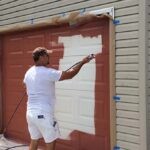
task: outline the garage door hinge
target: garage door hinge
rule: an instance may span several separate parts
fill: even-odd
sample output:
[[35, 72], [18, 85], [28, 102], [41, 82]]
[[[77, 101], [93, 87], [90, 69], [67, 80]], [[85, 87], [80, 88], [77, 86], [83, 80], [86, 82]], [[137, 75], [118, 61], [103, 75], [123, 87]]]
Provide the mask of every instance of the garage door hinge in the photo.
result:
[[115, 146], [113, 150], [120, 150], [120, 147], [119, 146]]
[[114, 97], [113, 95], [113, 99], [115, 102], [119, 102], [121, 100], [120, 96], [116, 95]]

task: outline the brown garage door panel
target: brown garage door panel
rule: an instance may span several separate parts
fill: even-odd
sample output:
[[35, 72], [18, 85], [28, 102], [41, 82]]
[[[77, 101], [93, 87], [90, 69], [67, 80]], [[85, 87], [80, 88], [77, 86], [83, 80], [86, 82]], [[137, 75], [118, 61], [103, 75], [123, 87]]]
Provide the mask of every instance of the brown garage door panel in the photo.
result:
[[[82, 35], [82, 37], [89, 37], [91, 38], [101, 36], [102, 42], [100, 46], [100, 50], [102, 47], [102, 52], [96, 58], [96, 68], [94, 93], [95, 101], [94, 116], [94, 120], [95, 134], [91, 134], [83, 132], [84, 131], [73, 130], [70, 135], [71, 139], [69, 140], [65, 140], [59, 139], [56, 145], [56, 150], [110, 150], [110, 132], [109, 125], [110, 127], [109, 108], [109, 39], [109, 23], [108, 19], [103, 19], [105, 20], [90, 22], [77, 28], [72, 28], [66, 25], [60, 27], [56, 27], [31, 31], [16, 33], [4, 36], [3, 59], [3, 107], [4, 127], [7, 123], [16, 106], [23, 93], [23, 89], [22, 82], [25, 72], [33, 63], [31, 55], [33, 49], [39, 46], [44, 46], [53, 50], [54, 52], [50, 58], [50, 65], [58, 69], [65, 56], [63, 55], [67, 55], [69, 61], [64, 62], [64, 65], [69, 66], [77, 61], [81, 58], [86, 55], [84, 49], [88, 49], [88, 45], [83, 45], [72, 54], [66, 54], [64, 51], [65, 46], [59, 42], [59, 37], [72, 37], [76, 35]], [[7, 131], [7, 135], [12, 138], [23, 139], [27, 141], [29, 138], [25, 116], [26, 104], [26, 100], [24, 100], [17, 112]], [[85, 78], [84, 82], [94, 73], [90, 72], [86, 80]], [[71, 58], [73, 58], [72, 63], [69, 62]], [[88, 88], [85, 91], [89, 93]], [[91, 65], [87, 65], [86, 64], [87, 68]], [[82, 80], [82, 78], [77, 80], [78, 81]], [[78, 56], [78, 51], [80, 53]], [[82, 117], [80, 115], [80, 120]]]

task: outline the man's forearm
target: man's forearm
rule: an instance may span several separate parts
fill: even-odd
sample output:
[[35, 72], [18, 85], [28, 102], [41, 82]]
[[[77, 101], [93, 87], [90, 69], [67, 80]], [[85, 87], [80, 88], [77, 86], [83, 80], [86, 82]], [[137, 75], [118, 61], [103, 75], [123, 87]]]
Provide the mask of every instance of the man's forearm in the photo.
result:
[[80, 70], [84, 64], [88, 63], [88, 62], [94, 58], [95, 58], [95, 55], [91, 54], [93, 55], [90, 55], [90, 57], [88, 56], [83, 59], [81, 59], [83, 60], [78, 63], [74, 65], [76, 66], [74, 66], [67, 70], [62, 72], [62, 74], [59, 80], [60, 81], [73, 78]]
[[63, 80], [70, 79], [74, 77], [80, 70], [81, 68], [84, 64], [84, 62], [82, 61], [80, 62], [73, 67], [72, 67], [69, 69], [65, 71], [63, 71], [61, 76], [60, 81]]
[[80, 70], [84, 64], [82, 61], [76, 65], [72, 68], [70, 68], [67, 72], [69, 75], [70, 73], [70, 78], [73, 78]]

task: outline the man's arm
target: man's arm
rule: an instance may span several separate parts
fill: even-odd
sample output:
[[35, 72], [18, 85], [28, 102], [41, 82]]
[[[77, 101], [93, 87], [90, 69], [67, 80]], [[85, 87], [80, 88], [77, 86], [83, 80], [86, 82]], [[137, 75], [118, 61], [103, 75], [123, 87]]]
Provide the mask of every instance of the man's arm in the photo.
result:
[[84, 64], [88, 63], [88, 62], [94, 58], [96, 57], [94, 55], [91, 57], [88, 56], [86, 57], [80, 62], [76, 65], [68, 70], [62, 72], [62, 74], [59, 80], [60, 81], [64, 80], [71, 79], [77, 74], [78, 74], [78, 73]]

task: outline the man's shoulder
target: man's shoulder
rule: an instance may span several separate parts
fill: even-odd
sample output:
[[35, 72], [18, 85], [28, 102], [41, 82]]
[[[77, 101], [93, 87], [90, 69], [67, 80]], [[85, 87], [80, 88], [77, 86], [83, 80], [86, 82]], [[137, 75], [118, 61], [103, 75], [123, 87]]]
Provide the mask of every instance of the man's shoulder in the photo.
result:
[[28, 74], [34, 70], [34, 66], [31, 66], [26, 72], [25, 74]]

